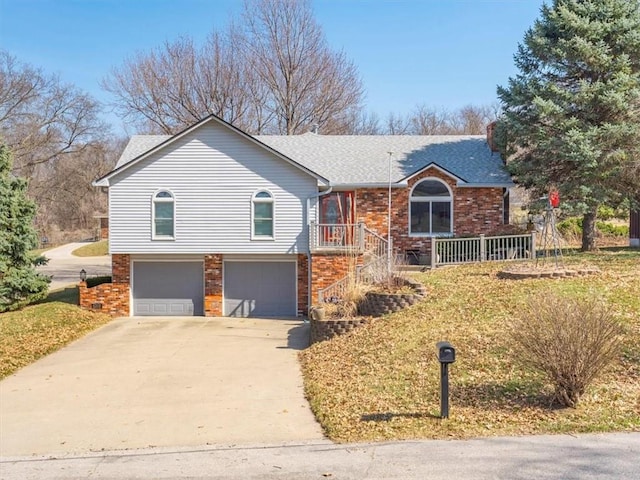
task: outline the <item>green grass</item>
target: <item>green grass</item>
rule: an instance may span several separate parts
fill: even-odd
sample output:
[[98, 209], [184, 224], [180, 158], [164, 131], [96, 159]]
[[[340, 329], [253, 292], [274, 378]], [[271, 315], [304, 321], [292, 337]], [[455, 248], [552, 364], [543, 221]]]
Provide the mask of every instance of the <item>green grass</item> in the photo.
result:
[[101, 240], [101, 241], [90, 243], [79, 248], [73, 251], [72, 254], [75, 256], [82, 257], [103, 256], [108, 255], [109, 249], [109, 245], [108, 240]]
[[[481, 436], [640, 430], [640, 251], [621, 248], [603, 250], [597, 254], [571, 253], [564, 258], [568, 265], [586, 263], [599, 267], [603, 273], [588, 277], [556, 279], [502, 280], [495, 275], [506, 264], [492, 263], [438, 269], [417, 276], [428, 288], [428, 299], [406, 310], [380, 319], [347, 335], [314, 345], [301, 354], [306, 393], [315, 414], [329, 437], [339, 442], [423, 438], [464, 438]], [[509, 345], [507, 333], [508, 320], [521, 313], [530, 296], [544, 297], [550, 292], [575, 297], [596, 295], [606, 300], [625, 330], [619, 362], [588, 390], [576, 409], [558, 409], [552, 406], [552, 388], [540, 375], [520, 366]], [[439, 419], [439, 364], [435, 357], [435, 343], [441, 340], [449, 340], [457, 350], [457, 361], [450, 368], [451, 392], [450, 417], [447, 421]]]
[[78, 300], [77, 288], [73, 287], [51, 292], [47, 298], [40, 303], [26, 307], [22, 310], [0, 314], [0, 378], [4, 378], [17, 370], [62, 347], [109, 321], [110, 317], [106, 315], [82, 310], [77, 306]]

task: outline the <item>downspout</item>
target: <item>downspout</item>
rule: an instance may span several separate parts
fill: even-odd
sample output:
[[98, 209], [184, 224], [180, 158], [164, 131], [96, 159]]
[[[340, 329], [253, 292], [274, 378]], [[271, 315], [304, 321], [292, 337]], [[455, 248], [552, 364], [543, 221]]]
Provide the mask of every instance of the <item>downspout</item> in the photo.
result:
[[[312, 306], [313, 302], [312, 277], [312, 259], [310, 249], [308, 249], [307, 254], [308, 276], [308, 309]], [[307, 220], [308, 233], [310, 236], [310, 201], [313, 199], [317, 199], [332, 192], [333, 187], [329, 185], [328, 189], [324, 191], [319, 192], [307, 198], [306, 210]]]

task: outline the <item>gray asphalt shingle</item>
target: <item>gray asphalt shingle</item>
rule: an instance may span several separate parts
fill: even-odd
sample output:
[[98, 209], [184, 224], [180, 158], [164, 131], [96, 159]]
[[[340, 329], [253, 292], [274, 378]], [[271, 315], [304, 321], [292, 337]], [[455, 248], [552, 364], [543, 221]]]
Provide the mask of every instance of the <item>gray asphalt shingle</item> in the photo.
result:
[[[398, 183], [429, 165], [434, 164], [458, 177], [467, 184], [491, 184], [509, 186], [511, 182], [500, 155], [490, 150], [484, 136], [396, 136], [386, 135], [364, 136], [332, 136], [307, 133], [302, 135], [282, 136], [254, 136], [260, 141], [309, 169], [330, 180], [333, 185], [383, 184], [389, 181], [389, 164], [391, 151], [391, 180]], [[168, 135], [134, 135], [118, 161], [117, 167], [121, 166], [170, 138]]]

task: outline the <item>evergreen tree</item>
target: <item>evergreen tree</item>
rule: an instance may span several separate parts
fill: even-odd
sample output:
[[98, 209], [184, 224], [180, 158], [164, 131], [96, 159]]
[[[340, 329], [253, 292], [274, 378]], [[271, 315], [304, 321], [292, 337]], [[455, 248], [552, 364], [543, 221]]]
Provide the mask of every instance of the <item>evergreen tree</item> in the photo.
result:
[[0, 312], [16, 309], [45, 297], [48, 289], [49, 278], [36, 272], [35, 266], [45, 262], [45, 258], [32, 255], [31, 250], [37, 246], [37, 236], [32, 223], [36, 210], [35, 204], [26, 197], [27, 183], [24, 179], [14, 177], [11, 173], [12, 160], [9, 150], [5, 145], [0, 144]]
[[551, 5], [543, 5], [540, 17], [526, 33], [514, 57], [519, 73], [509, 80], [508, 86], [497, 88], [503, 111], [496, 128], [496, 143], [508, 160], [508, 166], [516, 181], [541, 196], [554, 186], [560, 190], [563, 209], [584, 215], [582, 250], [596, 249], [595, 225], [598, 206], [604, 204], [615, 207], [627, 198], [636, 198], [640, 190], [640, 3], [636, 0], [554, 0]]

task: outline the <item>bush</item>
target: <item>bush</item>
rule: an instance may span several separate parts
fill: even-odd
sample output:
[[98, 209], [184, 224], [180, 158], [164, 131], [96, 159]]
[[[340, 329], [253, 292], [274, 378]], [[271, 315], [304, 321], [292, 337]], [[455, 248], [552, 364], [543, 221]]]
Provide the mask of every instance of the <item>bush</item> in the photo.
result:
[[627, 237], [629, 234], [629, 225], [615, 225], [610, 223], [600, 222], [596, 222], [597, 228], [601, 235], [606, 236], [623, 237]]
[[621, 345], [621, 328], [606, 305], [593, 299], [587, 300], [570, 299], [553, 296], [531, 298], [524, 314], [512, 321], [510, 332], [517, 358], [523, 363], [544, 374], [554, 387], [555, 398], [562, 406], [575, 407], [584, 392], [597, 376], [618, 358]]
[[92, 288], [98, 285], [106, 283], [111, 283], [112, 281], [112, 277], [110, 276], [96, 276], [98, 277], [93, 277], [87, 278], [86, 283], [88, 288]]
[[[557, 226], [559, 233], [566, 237], [582, 237], [582, 230], [583, 217], [570, 217], [558, 223]], [[611, 223], [601, 221], [597, 221], [596, 226], [598, 231], [601, 236], [616, 237], [625, 236], [629, 236], [629, 229], [628, 225], [615, 225]]]

